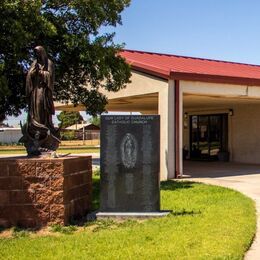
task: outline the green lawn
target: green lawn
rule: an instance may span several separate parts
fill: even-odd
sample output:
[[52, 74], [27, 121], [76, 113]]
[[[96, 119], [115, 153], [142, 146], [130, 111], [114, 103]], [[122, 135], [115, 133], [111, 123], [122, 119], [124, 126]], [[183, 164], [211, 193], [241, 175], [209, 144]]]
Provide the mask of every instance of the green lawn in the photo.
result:
[[[112, 221], [98, 221], [90, 223], [83, 228], [79, 228], [71, 234], [61, 234], [57, 236], [25, 237], [4, 239], [0, 239], [0, 259], [241, 259], [251, 244], [256, 228], [256, 219], [254, 202], [238, 192], [225, 188], [196, 183], [168, 181], [161, 184], [161, 209], [174, 211], [168, 217], [139, 221], [132, 220], [119, 223]], [[98, 180], [95, 179], [94, 188], [94, 208], [98, 206]]]
[[[98, 147], [88, 146], [81, 146], [79, 147], [60, 147], [57, 152], [59, 153], [57, 154], [64, 154], [69, 153], [73, 154], [73, 153], [77, 154], [84, 153], [99, 153], [100, 149]], [[0, 155], [10, 154], [17, 155], [21, 154], [24, 155], [26, 154], [25, 148], [24, 147], [16, 148], [9, 147], [7, 148], [1, 149], [1, 146], [0, 148]]]

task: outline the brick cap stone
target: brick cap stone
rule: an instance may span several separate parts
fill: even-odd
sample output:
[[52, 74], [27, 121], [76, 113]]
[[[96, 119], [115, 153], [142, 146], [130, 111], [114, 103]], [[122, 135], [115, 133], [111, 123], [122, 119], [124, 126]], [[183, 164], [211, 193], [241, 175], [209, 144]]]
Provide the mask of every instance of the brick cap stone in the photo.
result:
[[88, 156], [84, 155], [85, 156], [80, 156], [76, 155], [78, 156], [70, 156], [55, 158], [46, 158], [36, 157], [20, 156], [16, 156], [4, 157], [0, 158], [0, 162], [10, 161], [17, 162], [24, 162], [26, 159], [26, 161], [39, 162], [58, 162], [72, 160], [76, 160], [80, 158], [92, 158], [92, 156]]

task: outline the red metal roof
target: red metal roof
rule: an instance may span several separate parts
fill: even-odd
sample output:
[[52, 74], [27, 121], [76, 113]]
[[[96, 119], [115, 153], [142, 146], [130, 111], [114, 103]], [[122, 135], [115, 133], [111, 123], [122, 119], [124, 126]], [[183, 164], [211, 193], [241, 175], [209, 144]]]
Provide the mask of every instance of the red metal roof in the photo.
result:
[[222, 61], [207, 59], [181, 56], [164, 54], [130, 50], [124, 50], [119, 54], [136, 70], [141, 71], [167, 79], [192, 80], [212, 82], [217, 82], [238, 84], [255, 85], [260, 86], [260, 66], [240, 63]]

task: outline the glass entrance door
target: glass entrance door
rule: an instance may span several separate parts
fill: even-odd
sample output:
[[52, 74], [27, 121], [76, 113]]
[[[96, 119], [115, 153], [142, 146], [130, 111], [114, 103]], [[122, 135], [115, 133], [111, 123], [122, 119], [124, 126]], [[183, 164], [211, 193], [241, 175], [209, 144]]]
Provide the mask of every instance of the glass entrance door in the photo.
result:
[[223, 151], [227, 151], [227, 132], [228, 134], [227, 127], [227, 114], [221, 114], [219, 115], [195, 115], [190, 117], [190, 135], [191, 145], [190, 149], [191, 153], [191, 159], [213, 160], [218, 158], [218, 152]]

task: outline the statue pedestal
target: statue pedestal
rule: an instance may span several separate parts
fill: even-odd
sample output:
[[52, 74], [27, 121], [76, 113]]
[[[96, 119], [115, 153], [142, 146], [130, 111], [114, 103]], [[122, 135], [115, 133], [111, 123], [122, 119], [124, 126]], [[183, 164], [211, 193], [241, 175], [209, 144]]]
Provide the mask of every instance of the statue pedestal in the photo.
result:
[[92, 160], [91, 156], [84, 156], [57, 158], [53, 159], [29, 158], [25, 157], [0, 158], [0, 226], [7, 227], [13, 226], [30, 227], [34, 228], [52, 224], [60, 224], [65, 225], [69, 224], [70, 220], [82, 217], [90, 210], [91, 204], [92, 180]]

